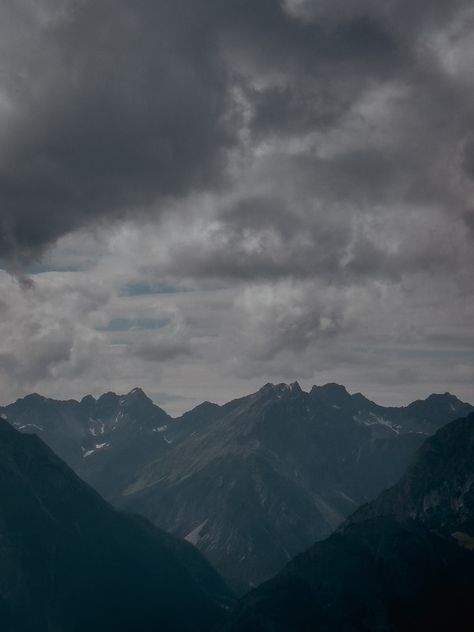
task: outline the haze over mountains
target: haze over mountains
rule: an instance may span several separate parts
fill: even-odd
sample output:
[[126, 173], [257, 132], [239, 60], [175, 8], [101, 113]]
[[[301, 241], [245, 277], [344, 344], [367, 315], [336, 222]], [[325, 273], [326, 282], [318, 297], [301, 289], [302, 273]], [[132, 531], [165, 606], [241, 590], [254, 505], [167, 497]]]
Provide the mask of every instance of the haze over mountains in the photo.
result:
[[2, 409], [12, 424], [23, 432], [36, 432], [83, 478], [117, 506], [133, 510], [151, 519], [156, 525], [195, 544], [239, 592], [257, 584], [279, 571], [292, 557], [331, 533], [351, 511], [397, 481], [425, 438], [446, 422], [467, 414], [474, 409], [450, 394], [434, 395], [401, 408], [381, 407], [360, 394], [350, 395], [343, 386], [332, 384], [314, 388], [307, 394], [295, 383], [265, 386], [256, 393], [220, 406], [206, 402], [176, 420], [171, 418], [138, 388], [123, 396], [108, 393], [96, 400], [89, 395], [79, 402], [72, 400], [63, 402], [30, 395]]

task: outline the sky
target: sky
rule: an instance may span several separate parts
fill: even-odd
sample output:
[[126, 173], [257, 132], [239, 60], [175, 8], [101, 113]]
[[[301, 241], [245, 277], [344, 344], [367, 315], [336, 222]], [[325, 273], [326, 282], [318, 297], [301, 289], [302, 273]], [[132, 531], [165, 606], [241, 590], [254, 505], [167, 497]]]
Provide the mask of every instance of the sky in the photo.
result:
[[256, 390], [266, 382], [299, 381], [303, 387], [335, 381], [385, 404], [403, 404], [434, 392], [450, 392], [474, 402], [474, 72], [474, 6], [466, 0], [172, 0], [2, 0], [0, 10], [0, 404], [34, 392], [63, 399], [111, 391], [123, 393], [138, 385], [170, 413], [177, 414], [205, 400], [222, 402]]

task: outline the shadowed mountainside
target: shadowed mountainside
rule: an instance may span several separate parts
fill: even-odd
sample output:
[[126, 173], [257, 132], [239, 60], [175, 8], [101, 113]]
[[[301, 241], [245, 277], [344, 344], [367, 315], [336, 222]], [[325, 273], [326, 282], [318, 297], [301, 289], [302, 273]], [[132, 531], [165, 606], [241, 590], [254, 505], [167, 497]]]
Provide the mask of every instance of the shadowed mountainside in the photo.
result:
[[103, 501], [97, 493], [84, 483], [36, 436], [20, 434], [5, 421], [0, 419], [0, 627], [3, 632], [45, 632], [53, 630], [64, 632], [101, 632], [105, 630], [146, 632], [161, 629], [180, 631], [208, 630], [220, 620], [231, 597], [224, 583], [195, 548], [159, 530], [142, 517], [119, 512]]
[[419, 630], [472, 630], [472, 593], [474, 589], [474, 554], [470, 550], [474, 534], [474, 452], [474, 414], [467, 418], [454, 421], [426, 441], [418, 453], [416, 462], [398, 484], [355, 513], [328, 539], [315, 545], [289, 563], [281, 573], [244, 597], [224, 628], [228, 632], [304, 632], [312, 630], [396, 631]]

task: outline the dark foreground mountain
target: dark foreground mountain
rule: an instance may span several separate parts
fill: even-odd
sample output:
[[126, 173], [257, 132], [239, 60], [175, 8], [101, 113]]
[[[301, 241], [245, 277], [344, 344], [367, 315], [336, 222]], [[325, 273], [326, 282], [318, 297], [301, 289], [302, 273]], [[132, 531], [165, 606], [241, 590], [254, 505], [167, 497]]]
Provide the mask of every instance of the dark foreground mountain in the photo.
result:
[[432, 437], [425, 441], [418, 454], [417, 460], [397, 484], [382, 494], [373, 502], [360, 508], [350, 519], [353, 523], [364, 521], [375, 516], [396, 516], [414, 519], [436, 533], [457, 538], [462, 543], [473, 548], [474, 542], [474, 413], [465, 418], [446, 425]]
[[403, 631], [414, 630], [472, 630], [474, 610], [472, 599], [474, 588], [474, 554], [469, 549], [473, 540], [474, 497], [474, 414], [466, 419], [454, 421], [425, 442], [415, 464], [396, 486], [354, 514], [328, 539], [315, 545], [289, 563], [281, 573], [244, 597], [224, 630], [235, 632], [305, 632], [311, 630]]
[[5, 420], [0, 420], [0, 631], [5, 632], [108, 632], [137, 632], [210, 630], [221, 618], [229, 594], [223, 582], [195, 548], [160, 531], [143, 518], [116, 511], [83, 482], [35, 436], [18, 434]]
[[450, 394], [434, 395], [399, 409], [378, 406], [360, 394], [350, 395], [342, 385], [328, 384], [305, 392], [296, 384], [266, 384], [258, 392], [220, 406], [207, 402], [174, 421], [138, 388], [121, 397], [110, 392], [96, 400], [89, 396], [80, 401], [60, 402], [32, 395], [4, 408], [12, 424], [24, 432], [36, 432], [88, 482], [113, 503], [147, 516], [158, 526], [195, 544], [233, 585], [242, 591], [274, 575], [292, 558], [316, 541], [328, 536], [352, 511], [398, 480], [424, 439], [441, 425], [474, 409]]

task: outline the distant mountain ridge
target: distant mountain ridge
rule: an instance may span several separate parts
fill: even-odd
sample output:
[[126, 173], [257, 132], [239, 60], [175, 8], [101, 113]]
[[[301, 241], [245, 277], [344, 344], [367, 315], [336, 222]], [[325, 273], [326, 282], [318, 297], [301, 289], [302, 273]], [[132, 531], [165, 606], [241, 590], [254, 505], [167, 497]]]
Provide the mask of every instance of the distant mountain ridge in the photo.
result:
[[89, 396], [80, 401], [61, 402], [31, 395], [3, 409], [12, 424], [24, 432], [37, 432], [75, 471], [114, 504], [145, 515], [158, 526], [194, 543], [236, 588], [243, 591], [276, 573], [291, 558], [335, 530], [348, 514], [398, 480], [424, 439], [444, 424], [474, 409], [450, 394], [434, 395], [401, 408], [382, 407], [359, 394], [350, 395], [342, 385], [315, 386], [307, 393], [297, 384], [267, 384], [255, 393], [221, 405], [205, 402], [174, 420], [137, 388], [122, 396], [109, 393], [97, 399]]
[[81, 401], [73, 400], [61, 401], [43, 397], [37, 394], [29, 395], [8, 406], [0, 408], [0, 412], [20, 431], [38, 433], [64, 458], [73, 463], [77, 462], [96, 451], [110, 447], [114, 441], [133, 438], [139, 434], [160, 431], [172, 418], [149, 399], [141, 389], [135, 388], [126, 395], [119, 396], [111, 392], [104, 394], [97, 399], [90, 395], [85, 396]]
[[[194, 420], [199, 416], [206, 420], [219, 417], [220, 411], [229, 409], [233, 403], [247, 399], [243, 397], [223, 405], [204, 402], [177, 418], [173, 418], [146, 396], [142, 389], [136, 387], [123, 396], [111, 392], [106, 393], [97, 398], [87, 394], [80, 400], [57, 400], [34, 393], [0, 408], [0, 413], [22, 432], [45, 433], [49, 441], [57, 442], [58, 453], [66, 452], [68, 457], [73, 460], [110, 447], [108, 440], [127, 434], [173, 431], [176, 422]], [[353, 415], [357, 422], [365, 425], [384, 426], [395, 432], [420, 432], [432, 434], [451, 417], [462, 416], [474, 410], [473, 406], [460, 400], [450, 393], [432, 394], [424, 400], [417, 400], [406, 406], [396, 407], [387, 407], [376, 404], [360, 393], [350, 394], [344, 386], [334, 383], [321, 386], [313, 386], [309, 392], [311, 399], [318, 399], [326, 405]], [[280, 397], [287, 391], [306, 395], [297, 382], [290, 384], [266, 384], [256, 393], [246, 397], [253, 397], [257, 394]], [[82, 449], [78, 453], [78, 442]]]

